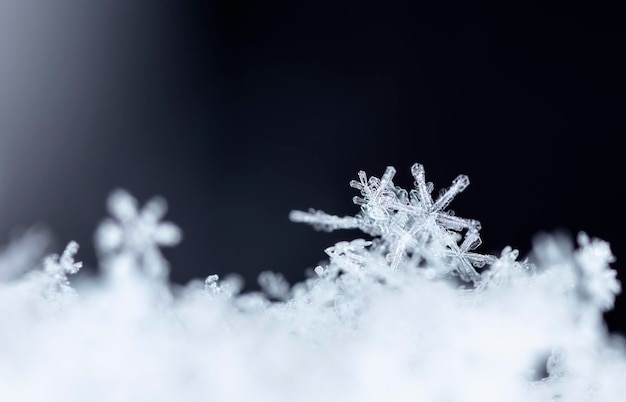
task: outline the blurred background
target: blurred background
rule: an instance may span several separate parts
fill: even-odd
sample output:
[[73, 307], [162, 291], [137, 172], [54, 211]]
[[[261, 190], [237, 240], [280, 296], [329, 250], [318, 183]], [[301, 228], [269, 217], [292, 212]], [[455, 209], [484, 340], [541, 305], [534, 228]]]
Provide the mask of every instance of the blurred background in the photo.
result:
[[[397, 167], [396, 185], [411, 187], [410, 164], [420, 161], [438, 191], [460, 173], [468, 174], [473, 184], [450, 206], [460, 215], [482, 221], [483, 252], [497, 253], [508, 244], [527, 254], [536, 233], [562, 230], [574, 235], [581, 230], [611, 242], [621, 280], [626, 282], [623, 198], [624, 187], [621, 138], [625, 133], [625, 25], [616, 5], [599, 2], [578, 5], [522, 1], [497, 2], [331, 1], [300, 2], [160, 0], [156, 1], [0, 0], [0, 240], [5, 243], [16, 231], [37, 224], [50, 228], [58, 252], [72, 238], [82, 244], [80, 255], [90, 271], [96, 264], [91, 235], [105, 212], [105, 199], [114, 188], [125, 188], [143, 201], [158, 193], [170, 202], [169, 218], [184, 229], [185, 239], [178, 248], [166, 251], [174, 281], [182, 283], [211, 274], [241, 273], [252, 288], [260, 270], [282, 271], [292, 283], [326, 257], [323, 250], [338, 240], [354, 238], [358, 233], [322, 233], [288, 221], [289, 210], [313, 207], [337, 214], [355, 214], [359, 209], [350, 202], [355, 191], [347, 185], [361, 169], [378, 177], [388, 164]], [[612, 330], [623, 330], [624, 297], [607, 319]]]

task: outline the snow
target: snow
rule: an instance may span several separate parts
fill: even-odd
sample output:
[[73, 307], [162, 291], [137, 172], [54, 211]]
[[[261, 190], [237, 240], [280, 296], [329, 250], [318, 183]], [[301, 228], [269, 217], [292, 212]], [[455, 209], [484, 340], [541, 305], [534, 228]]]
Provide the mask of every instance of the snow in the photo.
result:
[[330, 261], [317, 267], [313, 276], [291, 286], [280, 273], [264, 272], [258, 277], [262, 291], [242, 293], [242, 279], [235, 274], [221, 278], [213, 273], [182, 286], [168, 281], [169, 266], [158, 249], [179, 243], [183, 232], [174, 224], [163, 220], [167, 210], [165, 200], [155, 197], [142, 206], [125, 190], [114, 191], [108, 202], [111, 218], [104, 219], [95, 236], [103, 275], [70, 282], [71, 276], [80, 269], [78, 244], [71, 242], [61, 254], [41, 259], [42, 237], [29, 232], [2, 250], [0, 264], [0, 401], [161, 401], [184, 400], [235, 401], [550, 401], [621, 401], [626, 391], [626, 349], [622, 338], [607, 332], [601, 315], [611, 308], [621, 288], [611, 264], [615, 262], [608, 243], [581, 233], [575, 242], [559, 234], [536, 236], [531, 256], [521, 261], [517, 250], [506, 246], [499, 257], [480, 253], [480, 223], [453, 215], [446, 208], [470, 183], [462, 174], [434, 200], [431, 195], [434, 185], [426, 182], [423, 165], [413, 165], [414, 189], [407, 191], [393, 184], [395, 169], [389, 166], [380, 179], [362, 173], [350, 184], [361, 193], [354, 200], [360, 210], [352, 217], [338, 217], [314, 210], [291, 212], [290, 219], [324, 230], [359, 228], [366, 237], [336, 244], [326, 249]]

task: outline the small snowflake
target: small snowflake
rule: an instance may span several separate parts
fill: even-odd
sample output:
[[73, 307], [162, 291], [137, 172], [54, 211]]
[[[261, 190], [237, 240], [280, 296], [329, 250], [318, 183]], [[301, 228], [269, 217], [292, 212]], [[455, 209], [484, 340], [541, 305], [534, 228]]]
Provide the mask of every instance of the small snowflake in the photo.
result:
[[350, 182], [350, 186], [361, 191], [362, 197], [355, 196], [353, 199], [354, 204], [360, 205], [365, 215], [377, 221], [386, 221], [389, 217], [389, 210], [396, 200], [396, 194], [394, 190], [392, 180], [396, 172], [395, 168], [388, 166], [381, 179], [374, 177], [367, 178], [366, 172], [362, 171], [358, 172], [359, 181], [353, 180]]
[[480, 239], [477, 232], [470, 230], [466, 235], [463, 241], [460, 245], [453, 241], [448, 243], [448, 247], [446, 253], [451, 259], [450, 263], [454, 266], [461, 278], [466, 281], [478, 281], [479, 275], [474, 268], [481, 268], [487, 264], [491, 264], [495, 261], [494, 257], [469, 251], [476, 248], [480, 243]]
[[354, 229], [359, 227], [357, 220], [353, 217], [341, 217], [330, 215], [318, 210], [312, 209], [307, 212], [299, 211], [291, 211], [289, 216], [291, 221], [311, 224], [315, 229], [330, 232], [339, 229]]
[[58, 254], [52, 254], [45, 258], [43, 265], [43, 269], [44, 271], [52, 281], [52, 292], [72, 292], [67, 275], [76, 274], [82, 267], [82, 262], [76, 262], [74, 258], [80, 246], [75, 241], [71, 241], [66, 247], [60, 257]]

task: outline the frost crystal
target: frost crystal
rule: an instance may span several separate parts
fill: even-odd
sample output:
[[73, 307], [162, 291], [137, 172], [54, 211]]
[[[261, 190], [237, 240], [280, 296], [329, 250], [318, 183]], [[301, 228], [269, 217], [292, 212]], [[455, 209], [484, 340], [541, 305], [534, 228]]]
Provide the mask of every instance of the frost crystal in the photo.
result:
[[480, 275], [475, 270], [495, 261], [495, 257], [473, 252], [481, 243], [480, 234], [480, 223], [476, 220], [458, 217], [446, 209], [453, 199], [469, 185], [469, 177], [460, 174], [448, 189], [443, 189], [435, 201], [431, 195], [433, 184], [425, 182], [425, 173], [422, 165], [417, 163], [410, 168], [415, 181], [413, 190], [408, 191], [394, 185], [393, 180], [396, 170], [388, 166], [381, 179], [374, 177], [367, 178], [365, 171], [358, 172], [359, 181], [352, 180], [349, 185], [361, 191], [361, 196], [355, 196], [353, 202], [362, 208], [355, 217], [340, 217], [313, 210], [308, 212], [292, 211], [289, 218], [293, 221], [312, 224], [315, 228], [328, 231], [357, 228], [374, 237], [371, 251], [383, 254], [391, 270], [421, 266], [425, 261], [447, 267], [465, 281], [480, 281]]

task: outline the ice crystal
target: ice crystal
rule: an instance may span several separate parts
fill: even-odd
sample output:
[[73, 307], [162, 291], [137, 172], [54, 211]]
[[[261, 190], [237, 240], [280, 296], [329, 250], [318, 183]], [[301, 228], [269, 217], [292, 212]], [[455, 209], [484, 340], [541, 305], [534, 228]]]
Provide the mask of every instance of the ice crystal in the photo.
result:
[[495, 257], [473, 252], [481, 243], [480, 234], [480, 223], [476, 220], [458, 217], [446, 209], [453, 199], [469, 185], [469, 177], [460, 174], [448, 189], [443, 189], [435, 201], [431, 195], [433, 184], [425, 182], [425, 173], [422, 165], [417, 163], [410, 169], [415, 180], [413, 189], [408, 191], [394, 185], [393, 180], [396, 170], [392, 167], [388, 167], [380, 179], [372, 176], [368, 179], [366, 173], [362, 171], [358, 172], [358, 181], [354, 180], [350, 182], [350, 186], [361, 191], [361, 196], [355, 196], [353, 202], [361, 207], [359, 213], [354, 217], [339, 217], [314, 210], [304, 211], [292, 211], [290, 217], [291, 221], [308, 223], [321, 230], [351, 229], [357, 228], [376, 238], [372, 251], [383, 253], [392, 271], [408, 265], [417, 266], [426, 261], [438, 260], [465, 281], [480, 281], [480, 275], [475, 270], [495, 261]]
[[590, 239], [588, 235], [583, 232], [578, 235], [579, 248], [575, 251], [569, 241], [561, 236], [556, 237], [544, 235], [535, 248], [535, 256], [542, 265], [552, 265], [561, 276], [563, 285], [567, 290], [575, 291], [584, 302], [585, 306], [592, 307], [604, 311], [612, 309], [616, 295], [621, 291], [621, 286], [616, 277], [617, 272], [608, 265], [615, 260], [608, 243], [599, 239]]

